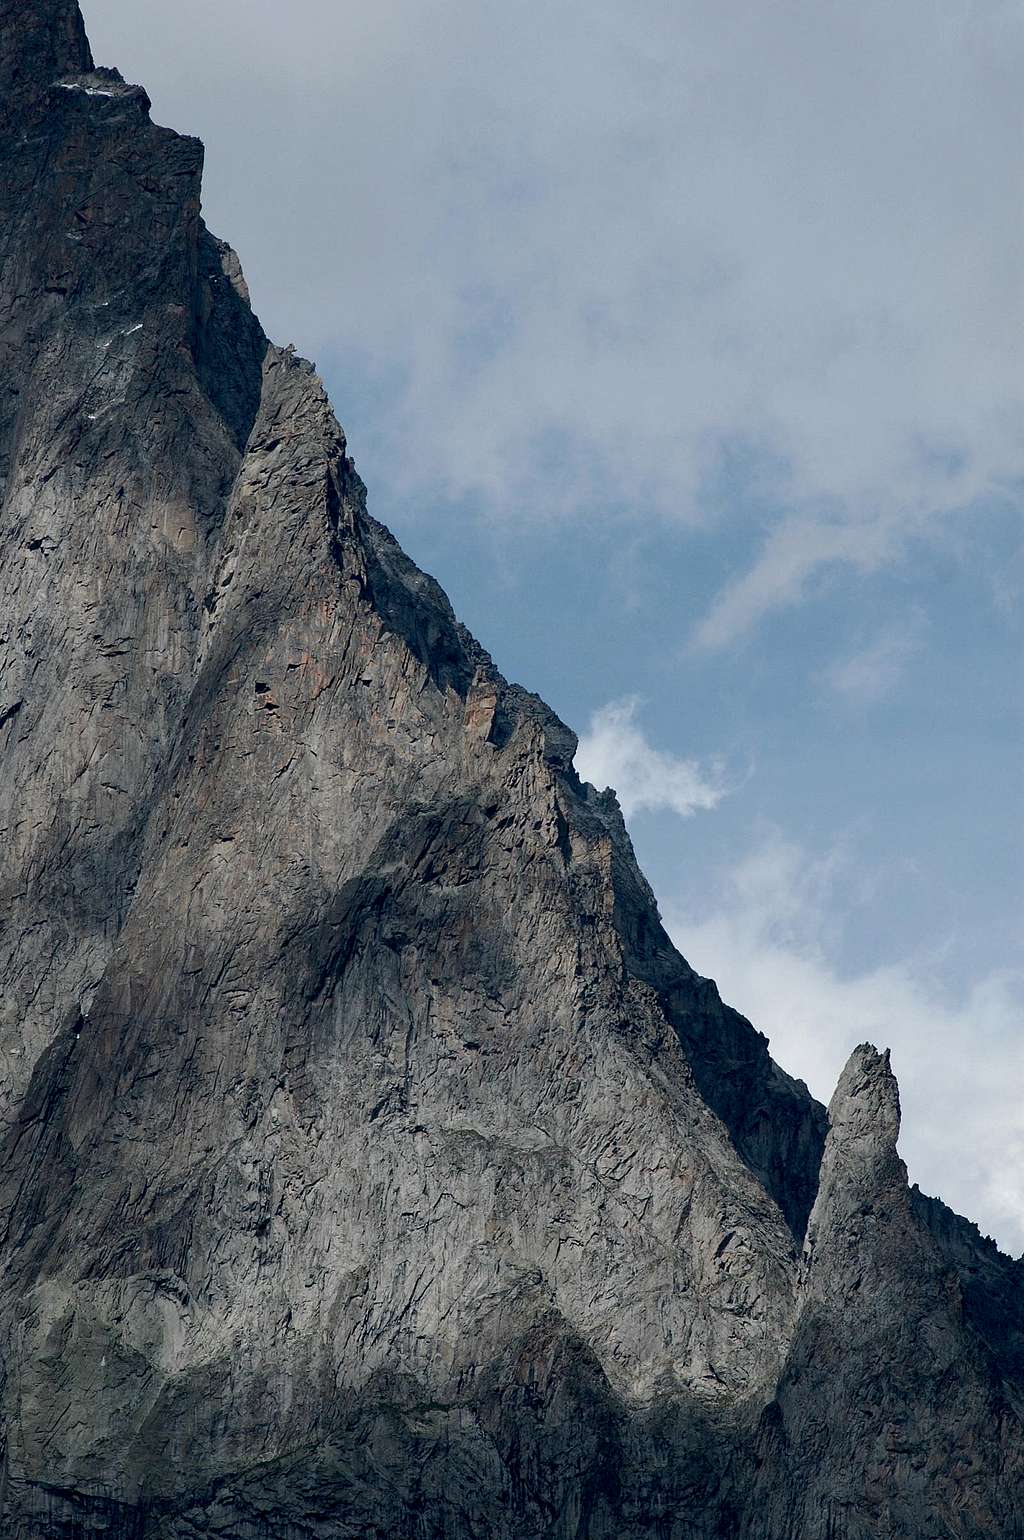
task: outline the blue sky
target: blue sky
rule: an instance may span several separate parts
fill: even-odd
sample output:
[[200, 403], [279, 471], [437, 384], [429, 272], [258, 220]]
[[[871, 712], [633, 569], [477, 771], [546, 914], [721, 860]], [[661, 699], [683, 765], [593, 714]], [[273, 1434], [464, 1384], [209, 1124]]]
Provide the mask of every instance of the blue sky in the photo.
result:
[[892, 1047], [904, 1102], [902, 1149], [911, 1173], [1017, 1252], [1024, 1250], [1024, 1058], [1021, 607], [1024, 462], [1021, 11], [1003, 0], [783, 0], [770, 8], [745, 0], [556, 0], [545, 6], [494, 0], [264, 1], [86, 0], [95, 53], [147, 84], [158, 117], [207, 141], [206, 219], [239, 249], [264, 326], [319, 362], [378, 515], [441, 583], [505, 673], [541, 693], [582, 734], [580, 769], [618, 788], [642, 863], [683, 952], [771, 1037], [776, 1056], [826, 1101], [848, 1050], [865, 1036]]

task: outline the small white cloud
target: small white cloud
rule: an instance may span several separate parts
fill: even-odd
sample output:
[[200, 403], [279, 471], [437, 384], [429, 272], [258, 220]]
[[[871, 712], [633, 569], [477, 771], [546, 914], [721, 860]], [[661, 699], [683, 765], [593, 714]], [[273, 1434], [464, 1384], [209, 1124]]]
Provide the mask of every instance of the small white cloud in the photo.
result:
[[915, 613], [903, 621], [889, 626], [880, 631], [870, 643], [836, 662], [825, 671], [823, 678], [828, 687], [856, 705], [871, 705], [891, 695], [899, 683], [910, 661], [922, 649], [924, 621], [922, 614]]
[[726, 793], [720, 767], [702, 768], [695, 760], [681, 758], [653, 747], [635, 721], [639, 703], [634, 697], [607, 704], [592, 716], [589, 731], [581, 737], [575, 760], [580, 777], [601, 789], [614, 786], [625, 818], [639, 811], [671, 810], [683, 817], [715, 807]]
[[849, 1051], [865, 1038], [892, 1049], [904, 1113], [900, 1146], [912, 1179], [971, 1219], [1015, 1255], [1024, 1247], [1024, 979], [1005, 969], [972, 981], [958, 998], [933, 977], [926, 961], [912, 959], [848, 974], [837, 965], [831, 943], [837, 908], [836, 882], [850, 877], [843, 855], [817, 860], [799, 846], [776, 835], [767, 837], [719, 883], [718, 898], [701, 913], [667, 905], [666, 926], [692, 966], [717, 981], [724, 997], [770, 1036], [773, 1056], [786, 1070], [805, 1079], [816, 1096], [827, 1103]]

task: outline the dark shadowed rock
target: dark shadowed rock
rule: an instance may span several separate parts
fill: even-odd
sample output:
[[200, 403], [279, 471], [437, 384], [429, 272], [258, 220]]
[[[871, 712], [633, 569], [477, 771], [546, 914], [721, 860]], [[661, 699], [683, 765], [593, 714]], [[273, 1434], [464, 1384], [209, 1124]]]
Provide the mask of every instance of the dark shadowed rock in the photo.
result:
[[845, 1071], [829, 1115], [770, 1061], [766, 1043], [670, 946], [613, 798], [579, 783], [573, 734], [535, 697], [502, 678], [436, 587], [376, 523], [315, 370], [262, 336], [235, 257], [200, 220], [201, 145], [152, 124], [145, 92], [92, 65], [76, 5], [46, 2], [0, 9], [2, 267], [0, 271], [0, 768], [0, 1509], [16, 1540], [356, 1540], [692, 1540], [1021, 1534], [1021, 1271], [945, 1208], [910, 1191], [896, 1151], [898, 1100], [886, 1059], [862, 1048]]
[[17, 135], [22, 129], [27, 115], [31, 115], [44, 98], [52, 82], [72, 74], [91, 70], [93, 62], [77, 0], [2, 0], [0, 7], [0, 113], [9, 132]]

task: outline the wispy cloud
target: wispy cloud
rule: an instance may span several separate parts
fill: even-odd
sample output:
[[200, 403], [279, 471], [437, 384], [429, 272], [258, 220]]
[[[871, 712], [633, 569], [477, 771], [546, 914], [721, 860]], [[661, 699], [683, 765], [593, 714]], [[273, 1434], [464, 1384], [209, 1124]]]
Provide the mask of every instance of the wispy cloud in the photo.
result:
[[592, 716], [589, 729], [581, 738], [574, 763], [581, 777], [600, 789], [615, 788], [624, 817], [628, 818], [641, 811], [670, 810], [683, 817], [714, 808], [727, 792], [721, 766], [702, 767], [695, 760], [679, 757], [653, 747], [637, 723], [638, 699], [629, 698], [605, 705]]
[[716, 979], [725, 998], [749, 1015], [770, 1036], [773, 1056], [827, 1102], [848, 1052], [864, 1038], [892, 1048], [904, 1111], [901, 1149], [913, 1180], [971, 1218], [1015, 1255], [1024, 1248], [1024, 978], [1006, 970], [969, 981], [959, 996], [940, 983], [924, 958], [846, 973], [835, 960], [836, 883], [850, 879], [848, 856], [838, 851], [821, 861], [777, 834], [766, 836], [737, 866], [720, 875], [715, 898], [700, 914], [668, 905], [666, 924], [693, 967]]
[[884, 626], [864, 645], [837, 660], [823, 672], [822, 679], [827, 688], [856, 706], [871, 706], [891, 696], [899, 685], [912, 659], [921, 651], [924, 642], [925, 620], [922, 611], [916, 610], [904, 618]]
[[863, 572], [876, 571], [891, 555], [898, 536], [893, 520], [876, 518], [872, 521], [837, 519], [823, 521], [808, 517], [788, 517], [771, 530], [757, 559], [747, 572], [724, 588], [695, 632], [696, 646], [711, 649], [727, 645], [754, 628], [767, 613], [796, 603], [803, 598], [809, 583], [825, 569], [847, 564]]

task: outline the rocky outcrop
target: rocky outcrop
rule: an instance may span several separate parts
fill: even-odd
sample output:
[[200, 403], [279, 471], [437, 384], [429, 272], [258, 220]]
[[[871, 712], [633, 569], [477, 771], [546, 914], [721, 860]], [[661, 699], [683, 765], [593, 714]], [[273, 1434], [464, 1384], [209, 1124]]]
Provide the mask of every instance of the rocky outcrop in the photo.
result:
[[[762, 1421], [757, 1517], [749, 1532], [785, 1535], [829, 1534], [859, 1540], [882, 1535], [934, 1540], [949, 1534], [976, 1537], [1024, 1534], [1024, 1445], [1020, 1440], [1021, 1395], [1011, 1296], [1019, 1322], [1021, 1273], [963, 1227], [961, 1256], [925, 1223], [896, 1149], [900, 1120], [898, 1090], [886, 1055], [866, 1045], [856, 1051], [844, 1071], [829, 1109], [830, 1128], [804, 1250], [795, 1330], [776, 1394]], [[965, 1297], [979, 1268], [997, 1271], [1007, 1296], [987, 1341]]]
[[146, 93], [91, 63], [76, 6], [49, 1], [0, 11], [3, 218], [0, 431], [4, 557], [0, 575], [0, 1315], [4, 1524], [18, 1540], [362, 1537], [643, 1540], [708, 1536], [1014, 1535], [1019, 1521], [1022, 1287], [1018, 1269], [954, 1216], [909, 1191], [895, 1151], [896, 1094], [885, 1064], [864, 1050], [845, 1073], [829, 1116], [769, 1059], [766, 1042], [671, 948], [614, 802], [575, 776], [573, 735], [538, 699], [504, 681], [432, 583], [374, 519], [313, 367], [267, 342], [251, 313], [237, 260], [200, 220], [201, 145], [151, 124]]

